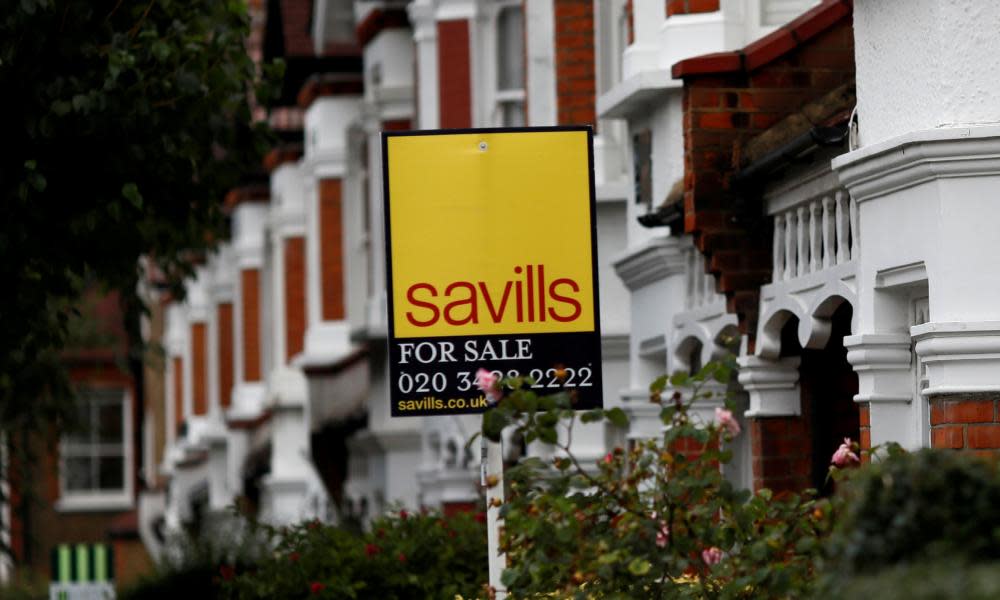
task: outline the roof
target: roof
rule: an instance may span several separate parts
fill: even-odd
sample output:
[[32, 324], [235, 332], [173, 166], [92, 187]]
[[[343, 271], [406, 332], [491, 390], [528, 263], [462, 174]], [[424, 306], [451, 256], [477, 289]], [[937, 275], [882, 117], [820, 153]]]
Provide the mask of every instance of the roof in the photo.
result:
[[831, 27], [842, 18], [852, 13], [854, 0], [824, 0], [819, 4], [788, 23], [740, 50], [707, 54], [683, 60], [673, 65], [671, 74], [675, 78], [683, 78], [700, 75], [720, 74], [754, 70], [779, 58], [799, 47], [812, 38]]

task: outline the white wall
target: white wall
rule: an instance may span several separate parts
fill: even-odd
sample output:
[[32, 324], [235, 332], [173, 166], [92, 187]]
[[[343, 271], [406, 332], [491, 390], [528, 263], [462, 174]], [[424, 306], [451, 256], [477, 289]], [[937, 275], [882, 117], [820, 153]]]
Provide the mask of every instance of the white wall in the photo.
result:
[[1000, 2], [978, 0], [911, 0], [907, 1], [857, 0], [854, 15], [860, 136], [862, 145], [869, 145], [912, 131], [967, 124], [1000, 123]]

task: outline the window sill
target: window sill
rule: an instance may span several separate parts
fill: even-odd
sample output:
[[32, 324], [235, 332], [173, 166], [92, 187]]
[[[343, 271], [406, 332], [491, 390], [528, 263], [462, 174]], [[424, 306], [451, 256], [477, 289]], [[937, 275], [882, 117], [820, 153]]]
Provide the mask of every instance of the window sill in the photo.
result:
[[64, 496], [55, 503], [55, 509], [59, 512], [106, 512], [131, 510], [136, 506], [130, 495], [122, 494], [100, 495], [93, 494]]

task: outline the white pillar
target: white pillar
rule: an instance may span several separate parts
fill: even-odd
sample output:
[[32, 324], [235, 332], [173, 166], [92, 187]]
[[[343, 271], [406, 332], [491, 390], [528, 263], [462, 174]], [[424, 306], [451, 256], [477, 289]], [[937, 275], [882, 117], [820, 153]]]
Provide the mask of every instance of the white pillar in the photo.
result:
[[[309, 141], [300, 173], [306, 183], [304, 198], [306, 251], [307, 328], [302, 365], [326, 364], [336, 361], [350, 351], [349, 328], [346, 311], [349, 274], [347, 262], [348, 249], [345, 244], [345, 217], [349, 211], [344, 185], [346, 176], [348, 129], [360, 113], [361, 103], [357, 96], [321, 96], [314, 101], [305, 113], [305, 135]], [[337, 204], [340, 220], [336, 230], [322, 231], [322, 211], [324, 179], [340, 189]], [[338, 319], [324, 315], [324, 277], [341, 276], [339, 286], [344, 312]], [[322, 245], [336, 244], [341, 262], [334, 275], [324, 270]]]
[[436, 129], [439, 125], [439, 104], [437, 36], [437, 24], [435, 18], [435, 0], [416, 0], [406, 7], [413, 27], [413, 38], [416, 50], [417, 72], [417, 101], [418, 111], [416, 127], [422, 129]]

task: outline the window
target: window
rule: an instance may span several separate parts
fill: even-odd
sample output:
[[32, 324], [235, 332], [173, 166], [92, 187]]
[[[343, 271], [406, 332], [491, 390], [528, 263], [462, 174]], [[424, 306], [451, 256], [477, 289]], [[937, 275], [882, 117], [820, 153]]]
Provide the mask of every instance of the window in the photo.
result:
[[524, 17], [521, 5], [504, 5], [497, 14], [496, 25], [496, 44], [497, 50], [495, 123], [500, 126], [516, 127], [525, 125], [525, 72]]
[[79, 391], [78, 400], [79, 429], [64, 435], [61, 446], [61, 490], [60, 509], [96, 509], [125, 507], [130, 505], [132, 484], [130, 474], [131, 456], [128, 450], [131, 436], [129, 395], [123, 388], [86, 388]]
[[645, 205], [649, 211], [652, 207], [652, 135], [650, 130], [646, 129], [636, 133], [633, 138], [634, 182], [636, 204]]

